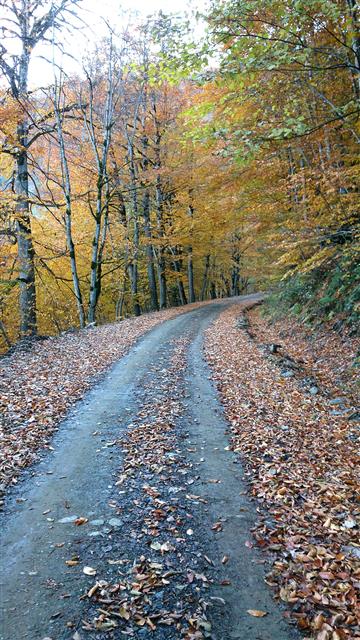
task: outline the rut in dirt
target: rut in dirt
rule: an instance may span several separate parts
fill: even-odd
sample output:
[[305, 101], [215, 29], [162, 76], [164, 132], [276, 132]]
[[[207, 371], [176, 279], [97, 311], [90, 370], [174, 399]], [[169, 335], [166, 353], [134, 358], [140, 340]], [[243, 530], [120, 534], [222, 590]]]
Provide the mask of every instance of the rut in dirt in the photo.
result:
[[[295, 637], [264, 583], [265, 566], [263, 558], [248, 543], [256, 516], [254, 504], [248, 500], [239, 459], [228, 449], [227, 426], [202, 353], [203, 332], [230, 301], [214, 303], [169, 321], [149, 332], [70, 413], [53, 439], [53, 452], [44, 456], [42, 461], [24, 474], [24, 479], [8, 498], [1, 522], [3, 537], [1, 568], [2, 598], [1, 640], [16, 640], [147, 637], [156, 639], [209, 638], [216, 640], [280, 640]], [[257, 301], [256, 295], [243, 298], [244, 305]], [[263, 618], [248, 612], [264, 613]]]

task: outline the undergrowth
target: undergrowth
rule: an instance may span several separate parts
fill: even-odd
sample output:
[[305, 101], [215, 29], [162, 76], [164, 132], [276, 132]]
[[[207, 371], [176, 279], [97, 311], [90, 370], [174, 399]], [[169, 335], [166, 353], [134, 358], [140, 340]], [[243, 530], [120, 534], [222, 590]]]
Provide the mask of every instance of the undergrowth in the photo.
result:
[[340, 330], [344, 327], [350, 327], [352, 333], [360, 333], [360, 262], [353, 257], [345, 257], [330, 266], [315, 269], [303, 274], [298, 273], [288, 277], [279, 283], [268, 297], [264, 305], [264, 313], [278, 319], [290, 313], [306, 323], [317, 325], [329, 321], [333, 322], [334, 329]]

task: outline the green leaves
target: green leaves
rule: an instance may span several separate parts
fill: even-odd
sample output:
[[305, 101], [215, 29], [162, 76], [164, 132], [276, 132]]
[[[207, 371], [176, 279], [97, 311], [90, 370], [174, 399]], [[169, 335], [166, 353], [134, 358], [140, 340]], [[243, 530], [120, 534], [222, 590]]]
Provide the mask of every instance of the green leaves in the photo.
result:
[[303, 116], [299, 116], [299, 119], [291, 118], [284, 122], [291, 126], [285, 126], [273, 129], [269, 134], [269, 138], [277, 140], [285, 139], [290, 139], [294, 137], [305, 135], [309, 131], [309, 127], [305, 124]]

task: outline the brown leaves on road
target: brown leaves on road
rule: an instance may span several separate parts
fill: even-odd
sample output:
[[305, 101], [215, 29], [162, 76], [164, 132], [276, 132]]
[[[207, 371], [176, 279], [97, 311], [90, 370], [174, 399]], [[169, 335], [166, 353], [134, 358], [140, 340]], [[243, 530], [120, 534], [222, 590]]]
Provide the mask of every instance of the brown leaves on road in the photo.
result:
[[[121, 493], [140, 491], [133, 503], [136, 508], [136, 529], [130, 533], [136, 541], [136, 559], [121, 569], [120, 577], [111, 582], [103, 573], [86, 594], [96, 608], [96, 613], [83, 623], [83, 630], [93, 632], [109, 632], [114, 630], [124, 636], [136, 637], [140, 627], [152, 632], [160, 628], [169, 629], [168, 635], [186, 640], [201, 640], [210, 637], [211, 625], [206, 616], [206, 603], [202, 589], [210, 584], [207, 576], [200, 572], [196, 561], [186, 548], [195, 532], [188, 525], [192, 507], [206, 501], [194, 494], [186, 493], [186, 487], [193, 481], [187, 477], [192, 465], [182, 456], [175, 427], [182, 412], [181, 399], [182, 395], [181, 378], [187, 346], [186, 340], [176, 340], [169, 367], [165, 369], [160, 362], [149, 386], [151, 390], [151, 401], [147, 402], [146, 390], [142, 390], [143, 403], [131, 426], [118, 443], [124, 456], [119, 480], [116, 484]], [[183, 505], [177, 496], [181, 494]], [[156, 380], [156, 372], [161, 377]]]
[[69, 332], [62, 335], [35, 342], [26, 348], [21, 349], [19, 345], [12, 354], [1, 358], [0, 367], [1, 384], [0, 389], [0, 497], [8, 485], [15, 482], [21, 470], [34, 462], [39, 449], [49, 445], [49, 440], [59, 422], [66, 414], [68, 410], [96, 381], [102, 373], [116, 361], [126, 354], [138, 338], [158, 324], [200, 305], [196, 303], [187, 307], [171, 309], [125, 320], [121, 322], [75, 332]]
[[345, 640], [358, 637], [356, 624], [359, 620], [358, 596], [360, 583], [359, 507], [355, 496], [359, 485], [359, 459], [357, 453], [358, 434], [356, 423], [331, 414], [331, 407], [320, 393], [314, 396], [302, 390], [294, 377], [282, 378], [278, 368], [239, 325], [238, 317], [243, 307], [232, 307], [221, 315], [207, 332], [205, 349], [231, 426], [231, 448], [241, 455], [252, 494], [263, 507], [254, 534], [257, 545], [271, 553], [274, 559], [272, 568], [265, 581], [276, 590], [277, 596], [288, 605], [300, 628], [320, 640]]

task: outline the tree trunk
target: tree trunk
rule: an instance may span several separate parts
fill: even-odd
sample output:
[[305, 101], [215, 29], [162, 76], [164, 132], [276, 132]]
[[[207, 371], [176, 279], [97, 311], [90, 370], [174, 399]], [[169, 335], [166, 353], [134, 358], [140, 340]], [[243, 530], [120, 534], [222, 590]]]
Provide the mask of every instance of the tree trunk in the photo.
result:
[[130, 277], [131, 292], [133, 303], [133, 310], [135, 316], [141, 316], [141, 308], [138, 299], [138, 259], [139, 237], [139, 224], [138, 222], [137, 211], [134, 215], [134, 227], [133, 231], [134, 253], [132, 259]]
[[[167, 293], [166, 270], [166, 264], [164, 252], [164, 247], [162, 243], [164, 237], [163, 218], [163, 194], [160, 176], [156, 175], [156, 182], [155, 192], [156, 200], [156, 208], [158, 233], [160, 240], [160, 244], [158, 250], [158, 270], [159, 292], [160, 309], [166, 308], [167, 304]], [[160, 169], [161, 165], [160, 150], [161, 136], [158, 130], [158, 124], [156, 120], [157, 132], [155, 142], [156, 169]]]
[[205, 266], [204, 270], [203, 279], [200, 298], [202, 301], [205, 300], [208, 281], [208, 275], [210, 264], [210, 255], [208, 254], [205, 258]]
[[190, 218], [191, 222], [190, 227], [190, 242], [188, 248], [188, 261], [187, 268], [188, 278], [188, 282], [189, 302], [194, 304], [195, 300], [194, 278], [192, 249], [193, 235], [193, 225], [194, 209], [192, 203], [192, 190], [190, 187], [189, 192], [189, 199], [188, 214]]
[[234, 265], [232, 270], [231, 279], [231, 296], [238, 296], [239, 294], [240, 273], [239, 267], [238, 265]]
[[70, 259], [71, 271], [72, 275], [74, 292], [76, 299], [78, 311], [80, 329], [85, 326], [85, 313], [77, 268], [76, 259], [75, 248], [72, 237], [71, 216], [71, 206], [67, 200], [66, 207], [65, 218], [66, 238]]
[[[230, 296], [238, 296], [240, 293], [240, 262], [241, 258], [240, 251], [238, 246], [234, 246], [232, 253], [233, 266], [232, 268], [231, 279]], [[233, 239], [236, 244], [240, 242], [240, 235], [235, 233]]]
[[162, 163], [161, 153], [162, 135], [159, 120], [157, 116], [156, 91], [151, 93], [152, 115], [155, 127], [154, 146], [154, 168], [157, 172], [156, 177], [155, 188], [156, 215], [158, 236], [160, 241], [157, 250], [157, 267], [159, 287], [159, 303], [160, 309], [166, 308], [167, 304], [166, 264], [164, 250], [163, 240], [165, 236], [164, 230], [163, 209], [163, 201], [164, 199], [161, 180], [159, 173]]
[[167, 288], [165, 266], [165, 261], [162, 248], [160, 248], [159, 251], [160, 254], [158, 258], [158, 270], [159, 292], [159, 303], [160, 309], [165, 309], [167, 305]]
[[[138, 262], [139, 240], [139, 214], [138, 199], [136, 181], [136, 173], [134, 159], [134, 151], [133, 140], [128, 135], [128, 145], [129, 167], [131, 183], [131, 194], [133, 214], [133, 238], [134, 248], [129, 267], [130, 286], [133, 303], [134, 316], [141, 316], [141, 308], [138, 299]], [[128, 228], [130, 225], [130, 221], [128, 218]]]
[[193, 248], [189, 247], [187, 271], [188, 273], [188, 283], [189, 299], [189, 303], [194, 303], [196, 299], [195, 295], [194, 282], [193, 260], [192, 255], [192, 249]]
[[124, 274], [122, 291], [120, 289], [119, 294], [115, 309], [115, 319], [118, 320], [122, 319], [123, 315], [123, 309], [125, 301], [126, 287], [126, 269], [124, 273]]
[[100, 238], [99, 248], [97, 262], [97, 269], [96, 292], [96, 307], [100, 297], [102, 285], [102, 273], [103, 259], [105, 248], [108, 227], [109, 221], [109, 199], [110, 195], [107, 186], [105, 197], [106, 202], [104, 208]]
[[105, 247], [108, 224], [108, 219], [109, 211], [108, 207], [109, 201], [108, 189], [105, 194], [105, 202], [103, 205], [103, 182], [108, 179], [104, 174], [100, 174], [98, 180], [94, 235], [93, 237], [92, 248], [90, 272], [90, 289], [89, 294], [88, 317], [87, 319], [89, 324], [96, 322], [96, 311], [101, 291], [102, 277], [102, 269], [103, 255]]
[[[109, 204], [110, 197], [108, 167], [108, 159], [111, 141], [114, 109], [114, 52], [112, 38], [110, 33], [109, 43], [107, 77], [106, 100], [101, 125], [101, 131], [98, 133], [98, 127], [94, 121], [94, 106], [95, 102], [93, 80], [87, 75], [89, 90], [89, 114], [84, 113], [84, 120], [93, 149], [97, 171], [96, 201], [95, 214], [95, 226], [93, 238], [90, 271], [90, 285], [88, 311], [88, 323], [96, 323], [96, 310], [101, 291], [102, 277], [102, 263], [108, 226]], [[98, 135], [102, 135], [99, 142]]]
[[98, 283], [97, 281], [98, 267], [98, 253], [101, 229], [101, 192], [98, 188], [97, 207], [97, 211], [95, 221], [95, 227], [92, 245], [90, 273], [90, 289], [89, 294], [88, 315], [87, 320], [89, 324], [96, 322], [96, 309], [98, 297], [97, 287]]
[[157, 293], [155, 272], [154, 263], [154, 253], [153, 246], [151, 241], [152, 239], [150, 221], [150, 194], [148, 189], [145, 189], [143, 199], [144, 234], [147, 239], [146, 249], [147, 263], [147, 269], [150, 294], [150, 307], [152, 311], [159, 310], [159, 306]]
[[[148, 278], [150, 294], [150, 308], [152, 311], [159, 310], [159, 305], [156, 285], [156, 281], [154, 263], [154, 249], [152, 243], [152, 235], [150, 215], [150, 194], [148, 186], [146, 174], [149, 165], [148, 150], [148, 137], [145, 130], [145, 117], [143, 114], [142, 119], [142, 136], [141, 140], [143, 161], [142, 159], [142, 168], [145, 174], [145, 178], [141, 184], [144, 190], [143, 201], [143, 209], [144, 233], [147, 240], [146, 245], [147, 267]], [[145, 114], [147, 107], [147, 94], [145, 90], [143, 97], [143, 109]]]
[[77, 304], [80, 328], [85, 327], [85, 314], [77, 267], [75, 248], [72, 235], [72, 210], [71, 185], [70, 176], [65, 147], [65, 143], [63, 133], [62, 120], [59, 108], [57, 102], [58, 97], [55, 93], [54, 98], [54, 109], [56, 117], [58, 139], [59, 145], [62, 176], [62, 186], [65, 198], [65, 229], [67, 246], [69, 253], [74, 292]]
[[133, 262], [129, 264], [128, 270], [130, 281], [130, 288], [133, 306], [133, 312], [136, 317], [141, 316], [141, 309], [140, 305], [138, 301], [138, 272], [137, 263]]
[[[20, 333], [22, 337], [35, 335], [37, 331], [35, 271], [34, 253], [31, 228], [29, 194], [28, 157], [27, 147], [28, 143], [28, 124], [25, 114], [17, 129], [17, 142], [20, 150], [16, 157], [16, 172], [15, 189], [17, 197], [16, 210], [16, 224], [18, 251], [18, 259], [20, 291], [19, 303], [20, 317]], [[15, 97], [26, 104], [28, 97], [28, 74], [30, 55], [28, 44], [25, 39], [25, 31], [22, 35], [22, 44], [23, 50], [19, 60], [18, 89]], [[24, 17], [24, 27], [26, 31], [30, 14], [26, 13]]]
[[[160, 309], [165, 309], [167, 305], [167, 293], [166, 270], [166, 265], [164, 253], [164, 248], [161, 243], [158, 250], [158, 270], [159, 292], [159, 303]], [[156, 203], [157, 219], [158, 233], [161, 240], [164, 238], [163, 222], [163, 196], [161, 186], [160, 177], [157, 175], [156, 182]]]
[[[181, 277], [181, 264], [179, 260], [174, 259], [173, 263], [175, 272], [178, 274], [177, 281], [177, 285], [179, 297], [180, 302], [183, 306], [187, 304], [187, 300], [184, 286]], [[176, 255], [177, 251], [172, 250], [172, 253]]]
[[[19, 307], [20, 311], [20, 332], [22, 337], [35, 335], [37, 331], [35, 275], [34, 252], [31, 229], [29, 197], [28, 166], [27, 150], [19, 152], [16, 158], [16, 175], [15, 188], [17, 196], [16, 211], [16, 226], [17, 236], [19, 273], [18, 278], [20, 285]], [[17, 131], [19, 146], [25, 149], [27, 125], [20, 124]]]

